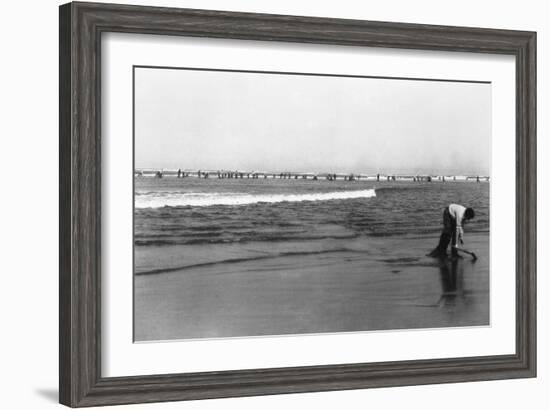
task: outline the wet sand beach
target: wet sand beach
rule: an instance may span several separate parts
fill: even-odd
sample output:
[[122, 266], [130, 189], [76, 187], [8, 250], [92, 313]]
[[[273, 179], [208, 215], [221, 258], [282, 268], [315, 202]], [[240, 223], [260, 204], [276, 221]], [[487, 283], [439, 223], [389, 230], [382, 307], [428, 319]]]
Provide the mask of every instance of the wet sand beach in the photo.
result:
[[408, 235], [387, 237], [365, 236], [309, 241], [254, 242], [232, 244], [182, 245], [135, 248], [135, 296], [134, 325], [136, 341], [273, 335], [489, 325], [489, 233], [465, 233], [465, 247], [478, 255], [477, 262], [467, 255], [457, 261], [439, 260], [425, 256], [438, 242], [438, 234]]

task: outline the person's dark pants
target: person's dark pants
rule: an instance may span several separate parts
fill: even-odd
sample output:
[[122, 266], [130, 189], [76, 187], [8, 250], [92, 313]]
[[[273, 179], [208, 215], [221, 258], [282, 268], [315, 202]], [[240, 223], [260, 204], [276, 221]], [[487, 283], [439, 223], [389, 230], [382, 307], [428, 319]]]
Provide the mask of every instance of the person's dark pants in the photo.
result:
[[448, 207], [446, 207], [443, 212], [443, 229], [440, 238], [438, 246], [428, 255], [433, 256], [446, 256], [449, 243], [452, 243], [451, 254], [453, 257], [459, 255], [455, 247], [457, 242], [456, 233], [456, 221], [450, 214]]

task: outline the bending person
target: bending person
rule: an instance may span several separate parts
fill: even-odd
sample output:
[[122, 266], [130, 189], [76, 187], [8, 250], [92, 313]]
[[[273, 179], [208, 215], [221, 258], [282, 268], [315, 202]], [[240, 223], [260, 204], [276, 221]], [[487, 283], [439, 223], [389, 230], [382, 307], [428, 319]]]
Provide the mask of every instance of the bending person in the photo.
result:
[[452, 257], [458, 257], [458, 252], [456, 248], [458, 243], [463, 244], [463, 227], [466, 222], [474, 218], [475, 214], [473, 208], [467, 208], [458, 204], [451, 204], [443, 210], [443, 227], [438, 246], [428, 255], [434, 257], [446, 257], [449, 243], [451, 243], [451, 253]]

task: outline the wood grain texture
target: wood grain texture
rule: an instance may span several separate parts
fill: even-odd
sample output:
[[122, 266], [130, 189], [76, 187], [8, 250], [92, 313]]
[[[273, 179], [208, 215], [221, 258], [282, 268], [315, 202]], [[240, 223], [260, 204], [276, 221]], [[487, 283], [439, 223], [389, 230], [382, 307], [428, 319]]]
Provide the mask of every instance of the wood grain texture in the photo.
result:
[[[532, 32], [273, 15], [86, 3], [70, 3], [60, 7], [60, 312], [60, 402], [71, 407], [320, 391], [531, 377], [536, 375], [536, 98], [536, 34]], [[517, 177], [516, 183], [517, 201], [516, 229], [517, 245], [517, 298], [516, 353], [512, 355], [321, 366], [110, 378], [101, 377], [100, 313], [101, 215], [100, 39], [103, 32], [118, 32], [359, 46], [485, 53], [508, 54], [516, 56], [517, 118], [516, 157]]]
[[72, 242], [70, 235], [71, 224], [70, 220], [71, 216], [71, 134], [71, 49], [70, 45], [71, 41], [69, 6], [59, 8], [59, 47], [60, 51], [59, 60], [59, 127], [60, 131], [59, 140], [59, 251], [59, 268], [60, 272], [59, 279], [59, 323], [59, 350], [60, 370], [59, 374], [60, 402], [65, 403], [72, 402], [70, 395], [71, 388], [66, 388], [71, 385], [72, 370], [75, 365], [71, 353], [72, 340], [71, 335], [72, 330], [71, 307], [71, 246]]

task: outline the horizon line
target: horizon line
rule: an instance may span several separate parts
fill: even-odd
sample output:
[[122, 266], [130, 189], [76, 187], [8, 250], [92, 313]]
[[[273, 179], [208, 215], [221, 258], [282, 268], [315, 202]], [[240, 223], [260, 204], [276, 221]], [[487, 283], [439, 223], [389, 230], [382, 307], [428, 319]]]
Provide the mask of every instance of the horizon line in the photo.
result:
[[302, 175], [333, 175], [331, 174], [344, 175], [371, 176], [444, 176], [491, 177], [490, 173], [462, 172], [430, 172], [426, 171], [410, 172], [399, 171], [395, 172], [378, 171], [366, 172], [342, 171], [317, 171], [267, 170], [251, 170], [227, 168], [189, 168], [167, 167], [135, 167], [133, 172], [168, 172], [166, 173], [189, 172], [196, 173], [200, 171], [202, 173], [210, 173], [215, 174], [220, 173], [257, 174], [264, 175], [262, 174], [277, 175], [283, 174]]

